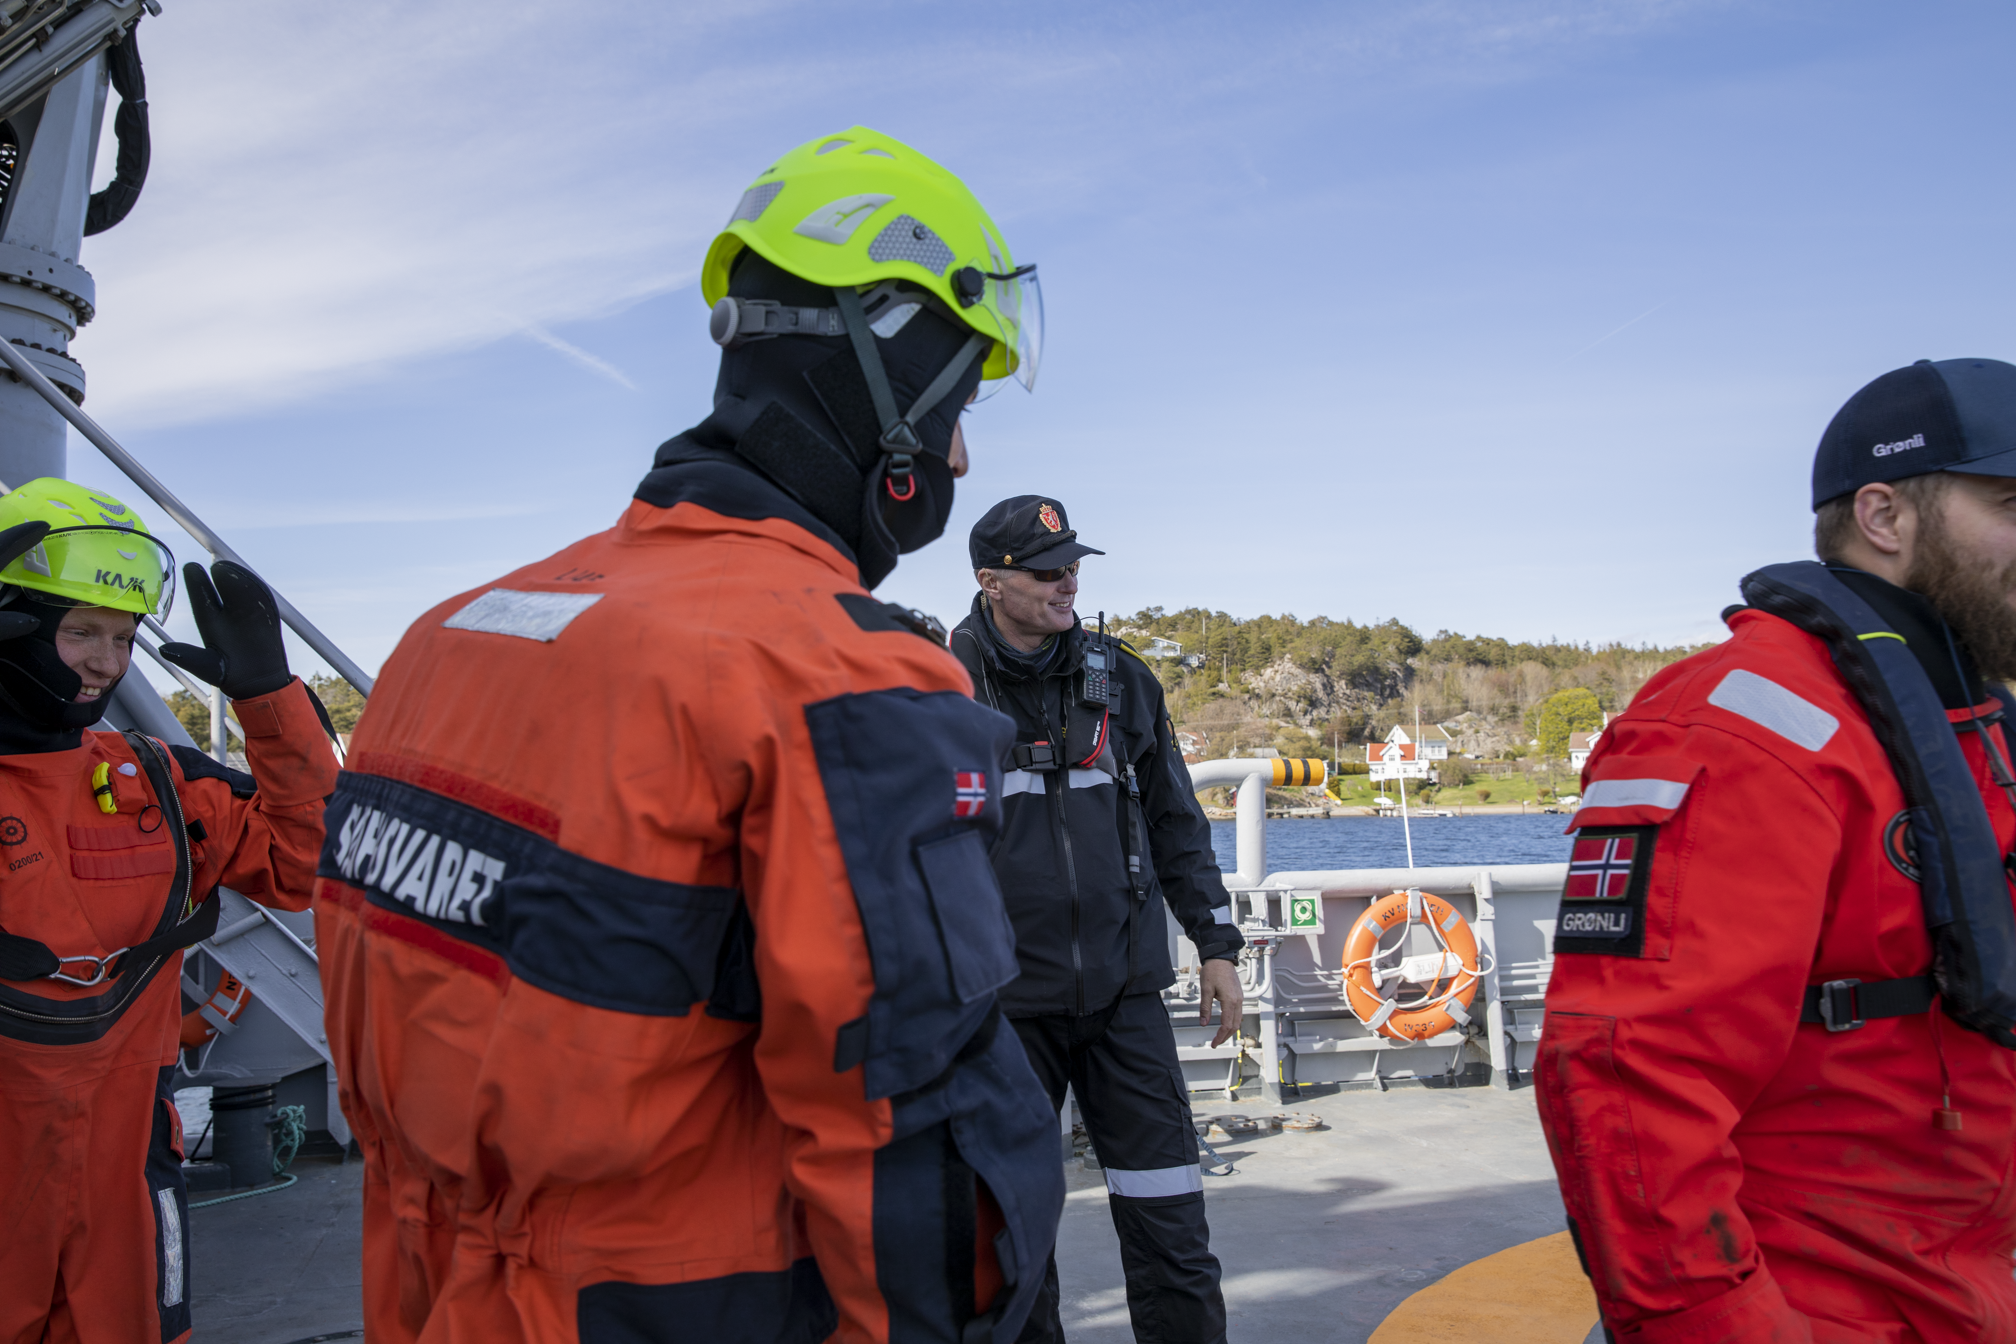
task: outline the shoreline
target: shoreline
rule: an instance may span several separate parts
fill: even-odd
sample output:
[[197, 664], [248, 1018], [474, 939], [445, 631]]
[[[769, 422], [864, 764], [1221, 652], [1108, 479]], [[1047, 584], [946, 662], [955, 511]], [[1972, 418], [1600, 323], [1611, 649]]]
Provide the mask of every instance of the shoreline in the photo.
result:
[[[1550, 814], [1544, 807], [1531, 804], [1472, 804], [1424, 807], [1409, 807], [1409, 819], [1427, 818], [1442, 819], [1439, 814], [1449, 813], [1456, 817], [1498, 815], [1525, 815], [1530, 816], [1567, 815], [1571, 809], [1558, 809]], [[1267, 819], [1311, 819], [1400, 817], [1399, 809], [1381, 809], [1367, 806], [1334, 804], [1326, 808], [1268, 809]], [[1229, 821], [1237, 819], [1236, 809], [1205, 807], [1205, 814], [1209, 821]]]

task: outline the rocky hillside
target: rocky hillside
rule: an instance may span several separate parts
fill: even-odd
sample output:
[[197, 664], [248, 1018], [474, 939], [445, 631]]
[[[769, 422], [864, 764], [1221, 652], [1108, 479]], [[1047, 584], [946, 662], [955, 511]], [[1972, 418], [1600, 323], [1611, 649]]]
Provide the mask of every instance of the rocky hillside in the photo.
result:
[[1559, 691], [1586, 687], [1606, 712], [1621, 709], [1652, 674], [1693, 649], [1522, 643], [1442, 631], [1427, 639], [1396, 619], [1373, 625], [1274, 615], [1237, 620], [1221, 612], [1150, 608], [1111, 626], [1145, 654], [1157, 651], [1156, 639], [1167, 641], [1154, 661], [1179, 725], [1208, 739], [1212, 756], [1269, 745], [1287, 754], [1330, 754], [1333, 743], [1355, 745], [1381, 738], [1395, 723], [1439, 723], [1452, 735], [1456, 753], [1490, 759], [1527, 753], [1541, 704]]

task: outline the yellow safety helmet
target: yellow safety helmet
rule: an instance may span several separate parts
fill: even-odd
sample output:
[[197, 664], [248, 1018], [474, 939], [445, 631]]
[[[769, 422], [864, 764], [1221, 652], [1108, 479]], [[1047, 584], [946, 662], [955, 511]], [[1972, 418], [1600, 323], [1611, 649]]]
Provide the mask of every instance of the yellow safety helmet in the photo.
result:
[[137, 513], [112, 496], [53, 476], [35, 479], [0, 498], [0, 531], [30, 520], [47, 523], [51, 529], [42, 541], [0, 570], [0, 582], [33, 591], [42, 602], [61, 606], [101, 606], [166, 619], [172, 606], [176, 575], [174, 560], [168, 548], [151, 535]]
[[716, 312], [728, 294], [731, 265], [746, 247], [786, 272], [829, 288], [870, 286], [886, 280], [907, 280], [928, 290], [976, 332], [993, 342], [981, 370], [984, 380], [1013, 377], [1032, 390], [1041, 358], [1043, 312], [1034, 265], [1017, 266], [1004, 239], [978, 201], [957, 177], [911, 147], [868, 128], [858, 126], [807, 142], [787, 153], [752, 182], [706, 255], [701, 276], [702, 297]]

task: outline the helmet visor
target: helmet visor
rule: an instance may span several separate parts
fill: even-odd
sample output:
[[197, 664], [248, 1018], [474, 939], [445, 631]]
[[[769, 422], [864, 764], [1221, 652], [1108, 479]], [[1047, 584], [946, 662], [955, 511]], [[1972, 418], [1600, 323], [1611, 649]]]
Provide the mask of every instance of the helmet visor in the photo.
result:
[[[1007, 375], [1033, 392], [1042, 354], [1044, 318], [1040, 284], [1033, 264], [1009, 271], [991, 270], [976, 262], [973, 267], [983, 275], [985, 285], [980, 306], [989, 317], [1006, 352]], [[979, 398], [984, 399], [1006, 383], [1006, 376], [983, 384]]]
[[177, 583], [171, 551], [149, 534], [128, 528], [95, 525], [52, 530], [41, 542], [0, 571], [0, 581], [33, 590], [41, 601], [63, 606], [100, 606], [167, 619]]

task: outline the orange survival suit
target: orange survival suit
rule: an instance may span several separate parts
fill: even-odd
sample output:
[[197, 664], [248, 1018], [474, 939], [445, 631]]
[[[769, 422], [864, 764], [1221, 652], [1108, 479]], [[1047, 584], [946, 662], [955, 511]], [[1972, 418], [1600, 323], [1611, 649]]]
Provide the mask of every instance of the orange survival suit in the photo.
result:
[[[1864, 712], [1820, 639], [1775, 616], [1744, 608], [1730, 618], [1731, 640], [1660, 672], [1603, 734], [1587, 766], [1537, 1073], [1540, 1110], [1575, 1236], [1614, 1340], [1655, 1342], [1956, 1344], [2016, 1340], [2016, 1179], [2016, 1054], [1955, 1023], [1927, 998], [1879, 1017], [1878, 981], [1905, 989], [1933, 965], [1902, 787]], [[1911, 645], [1955, 724], [2001, 715], [1972, 672], [1956, 666], [1939, 621], [1922, 599], [1867, 575], [1849, 575], [1852, 585]], [[2002, 855], [2016, 842], [2016, 813], [1992, 777], [1978, 732], [1958, 734]], [[1999, 721], [1985, 728], [2007, 759], [2009, 733]], [[1823, 995], [1820, 986], [1850, 979], [1864, 986]]]
[[[37, 1344], [41, 1341], [175, 1341], [189, 1334], [189, 1252], [180, 1127], [171, 1088], [182, 1015], [178, 950], [118, 958], [104, 982], [87, 988], [44, 977], [0, 982], [0, 1344]], [[89, 729], [29, 751], [10, 741], [0, 768], [0, 926], [15, 938], [37, 940], [65, 961], [61, 973], [90, 980], [95, 959], [157, 939], [174, 942], [178, 923], [203, 919], [220, 883], [266, 905], [299, 911], [309, 905], [324, 799], [336, 783], [336, 763], [307, 691], [298, 680], [269, 695], [235, 702], [253, 775], [229, 771], [193, 749]], [[95, 767], [106, 763], [114, 812], [102, 811], [92, 789]], [[172, 779], [174, 798], [162, 799], [154, 774]], [[177, 844], [176, 816], [188, 841]]]
[[655, 470], [616, 527], [443, 604], [416, 621], [384, 668], [332, 804], [316, 908], [329, 1026], [346, 1114], [365, 1152], [365, 1319], [373, 1341], [755, 1341], [1011, 1340], [1043, 1271], [1062, 1201], [1054, 1119], [993, 994], [1016, 974], [1011, 935], [986, 851], [996, 831], [1008, 721], [970, 701], [968, 678], [943, 647], [916, 636], [858, 585], [854, 562], [798, 504], [745, 466], [695, 450], [697, 458]]

